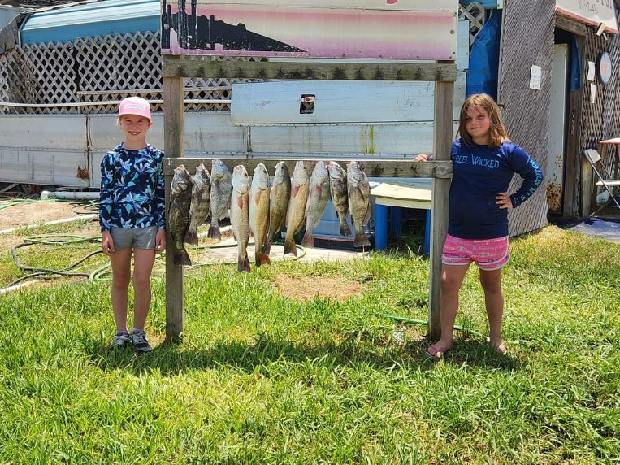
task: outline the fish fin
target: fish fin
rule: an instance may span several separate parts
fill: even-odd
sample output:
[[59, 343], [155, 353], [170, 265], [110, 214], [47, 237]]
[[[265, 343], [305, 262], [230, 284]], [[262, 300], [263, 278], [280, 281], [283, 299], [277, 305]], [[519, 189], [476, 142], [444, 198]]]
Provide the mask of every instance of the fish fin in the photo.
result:
[[361, 247], [369, 247], [372, 245], [371, 244], [369, 240], [363, 232], [356, 232], [355, 238], [354, 241], [354, 246]]
[[259, 267], [262, 265], [271, 264], [271, 261], [268, 255], [260, 252], [255, 254], [255, 258], [256, 266]]
[[246, 256], [245, 258], [241, 257], [238, 258], [238, 271], [241, 272], [250, 272], [250, 265], [249, 258]]
[[343, 236], [347, 237], [351, 236], [351, 231], [349, 226], [345, 220], [343, 219], [341, 219], [340, 224], [340, 235]]
[[185, 235], [184, 241], [189, 244], [196, 245], [198, 244], [198, 240], [197, 231], [193, 230], [188, 230]]
[[314, 247], [314, 238], [311, 232], [307, 231], [306, 232], [302, 240], [302, 246], [307, 247]]
[[221, 239], [221, 233], [219, 227], [219, 225], [210, 224], [207, 235], [210, 238]]
[[368, 223], [371, 217], [372, 211], [370, 203], [368, 203], [368, 205], [365, 217], [364, 216], [363, 223], [364, 225]]
[[296, 197], [298, 192], [300, 188], [300, 186], [293, 186], [291, 192], [291, 198], [292, 198]]
[[173, 260], [175, 265], [186, 266], [191, 266], [192, 264], [189, 255], [186, 250], [182, 249], [181, 250], [177, 250], [174, 256], [174, 260]]
[[284, 249], [284, 253], [285, 255], [290, 253], [296, 256], [297, 256], [297, 250], [295, 242], [291, 239], [287, 238], [285, 238]]

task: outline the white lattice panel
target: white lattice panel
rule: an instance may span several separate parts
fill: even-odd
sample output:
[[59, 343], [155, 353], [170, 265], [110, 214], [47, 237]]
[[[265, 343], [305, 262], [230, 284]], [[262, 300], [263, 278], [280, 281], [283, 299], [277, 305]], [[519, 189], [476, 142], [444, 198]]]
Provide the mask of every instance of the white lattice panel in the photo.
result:
[[[36, 100], [36, 93], [35, 78], [22, 50], [20, 49], [13, 49], [6, 53], [0, 55], [0, 100], [11, 102], [31, 102]], [[26, 110], [22, 108], [18, 111], [4, 107], [0, 107], [0, 113], [6, 113], [15, 112], [24, 113]]]
[[[72, 43], [62, 44], [40, 44], [19, 48], [0, 56], [0, 100], [12, 102], [39, 104], [56, 104], [85, 102], [101, 104], [87, 107], [17, 108], [0, 107], [0, 113], [114, 113], [117, 105], [110, 103], [129, 96], [138, 95], [150, 100], [162, 100], [162, 64], [159, 33], [146, 32], [79, 39]], [[231, 85], [228, 79], [203, 79], [194, 78], [185, 80], [185, 99], [216, 100], [231, 99]], [[187, 103], [186, 111], [229, 111], [231, 106], [227, 103]], [[153, 111], [162, 110], [162, 104], [153, 104]]]
[[[54, 103], [58, 104], [76, 102], [76, 67], [72, 44], [38, 44], [22, 48], [28, 68], [31, 72], [33, 77], [32, 81], [27, 84], [32, 90], [34, 94], [34, 98], [27, 103]], [[72, 112], [68, 106], [59, 108], [41, 108], [39, 113], [66, 112]]]
[[470, 24], [470, 45], [473, 43], [476, 36], [484, 24], [486, 17], [486, 12], [484, 7], [477, 3], [471, 3], [466, 6], [459, 4], [459, 19], [469, 20]]

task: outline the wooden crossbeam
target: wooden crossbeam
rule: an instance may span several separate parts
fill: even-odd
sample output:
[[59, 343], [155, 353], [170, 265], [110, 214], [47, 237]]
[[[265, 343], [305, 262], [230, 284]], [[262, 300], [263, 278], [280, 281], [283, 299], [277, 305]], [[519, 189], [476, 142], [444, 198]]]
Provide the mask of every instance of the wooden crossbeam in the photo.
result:
[[[354, 159], [364, 164], [366, 174], [371, 177], [427, 177], [443, 179], [450, 179], [452, 175], [452, 161], [444, 161], [414, 162], [410, 160], [372, 160], [366, 159]], [[287, 165], [291, 174], [298, 160], [302, 160], [312, 164], [316, 163], [317, 158], [299, 158], [299, 153], [296, 158], [274, 158], [268, 159], [256, 157], [251, 158], [247, 157], [224, 158], [215, 156], [196, 158], [166, 158], [163, 163], [165, 176], [171, 176], [175, 167], [181, 164], [192, 174], [199, 164], [204, 163], [210, 170], [212, 159], [219, 158], [231, 169], [236, 165], [240, 164], [244, 165], [250, 175], [259, 163], [263, 163], [269, 172], [273, 174], [276, 163], [283, 160]], [[344, 167], [351, 159], [333, 159]]]
[[455, 81], [457, 73], [455, 61], [437, 62], [369, 62], [365, 63], [353, 62], [344, 62], [306, 61], [289, 62], [275, 59], [258, 61], [248, 61], [236, 59], [223, 59], [218, 57], [163, 55], [163, 77], [190, 77], [205, 78], [272, 79], [355, 80], [399, 80], [422, 81]]

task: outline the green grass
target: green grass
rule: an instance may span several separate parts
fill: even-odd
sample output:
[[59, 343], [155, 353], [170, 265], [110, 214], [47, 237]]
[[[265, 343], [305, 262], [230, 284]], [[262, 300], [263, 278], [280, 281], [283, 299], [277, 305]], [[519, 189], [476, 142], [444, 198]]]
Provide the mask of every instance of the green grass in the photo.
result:
[[[16, 249], [18, 258], [24, 266], [57, 270], [63, 270], [92, 252], [100, 249], [100, 244], [89, 242], [69, 243], [61, 246], [38, 243]], [[15, 231], [14, 235], [16, 239], [15, 244], [27, 242], [31, 238], [35, 240], [42, 240], [46, 238], [61, 240], [64, 236], [69, 242], [77, 237], [99, 237], [98, 228], [94, 226], [92, 221], [86, 220], [58, 225], [43, 225], [32, 228], [21, 228]], [[0, 250], [0, 288], [8, 285], [25, 274], [17, 266], [11, 255], [11, 247], [7, 246]], [[108, 262], [107, 258], [100, 254], [90, 258], [73, 271], [79, 272], [90, 272]], [[93, 231], [86, 235], [82, 231], [86, 228]]]
[[[424, 359], [423, 327], [408, 327], [404, 345], [393, 338], [394, 325], [379, 313], [395, 313], [414, 318], [425, 318], [428, 261], [413, 256], [373, 254], [370, 259], [336, 264], [278, 263], [247, 274], [237, 274], [231, 265], [192, 270], [185, 279], [185, 331], [183, 344], [160, 344], [165, 334], [164, 282], [156, 278], [148, 334], [158, 345], [153, 353], [142, 356], [107, 349], [113, 331], [107, 283], [64, 285], [0, 297], [0, 463], [226, 463], [230, 464], [399, 463], [587, 464], [618, 463], [620, 443], [620, 246], [551, 228], [513, 242], [513, 257], [503, 276], [506, 299], [505, 337], [509, 342], [510, 356], [495, 355], [480, 338], [460, 336], [449, 359], [435, 364]], [[300, 302], [280, 296], [273, 283], [279, 273], [295, 276], [340, 276], [363, 283], [364, 293], [341, 302], [322, 299]], [[476, 272], [470, 271], [463, 286], [458, 324], [486, 334], [484, 307]]]

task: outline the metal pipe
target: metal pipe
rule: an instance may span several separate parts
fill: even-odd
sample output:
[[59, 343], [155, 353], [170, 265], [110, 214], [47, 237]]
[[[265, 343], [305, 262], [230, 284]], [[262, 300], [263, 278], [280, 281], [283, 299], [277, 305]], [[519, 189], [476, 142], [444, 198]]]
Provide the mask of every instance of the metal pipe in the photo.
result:
[[85, 191], [79, 192], [53, 191], [49, 191], [45, 190], [41, 192], [41, 200], [53, 199], [76, 200], [99, 200], [100, 192], [89, 192]]

